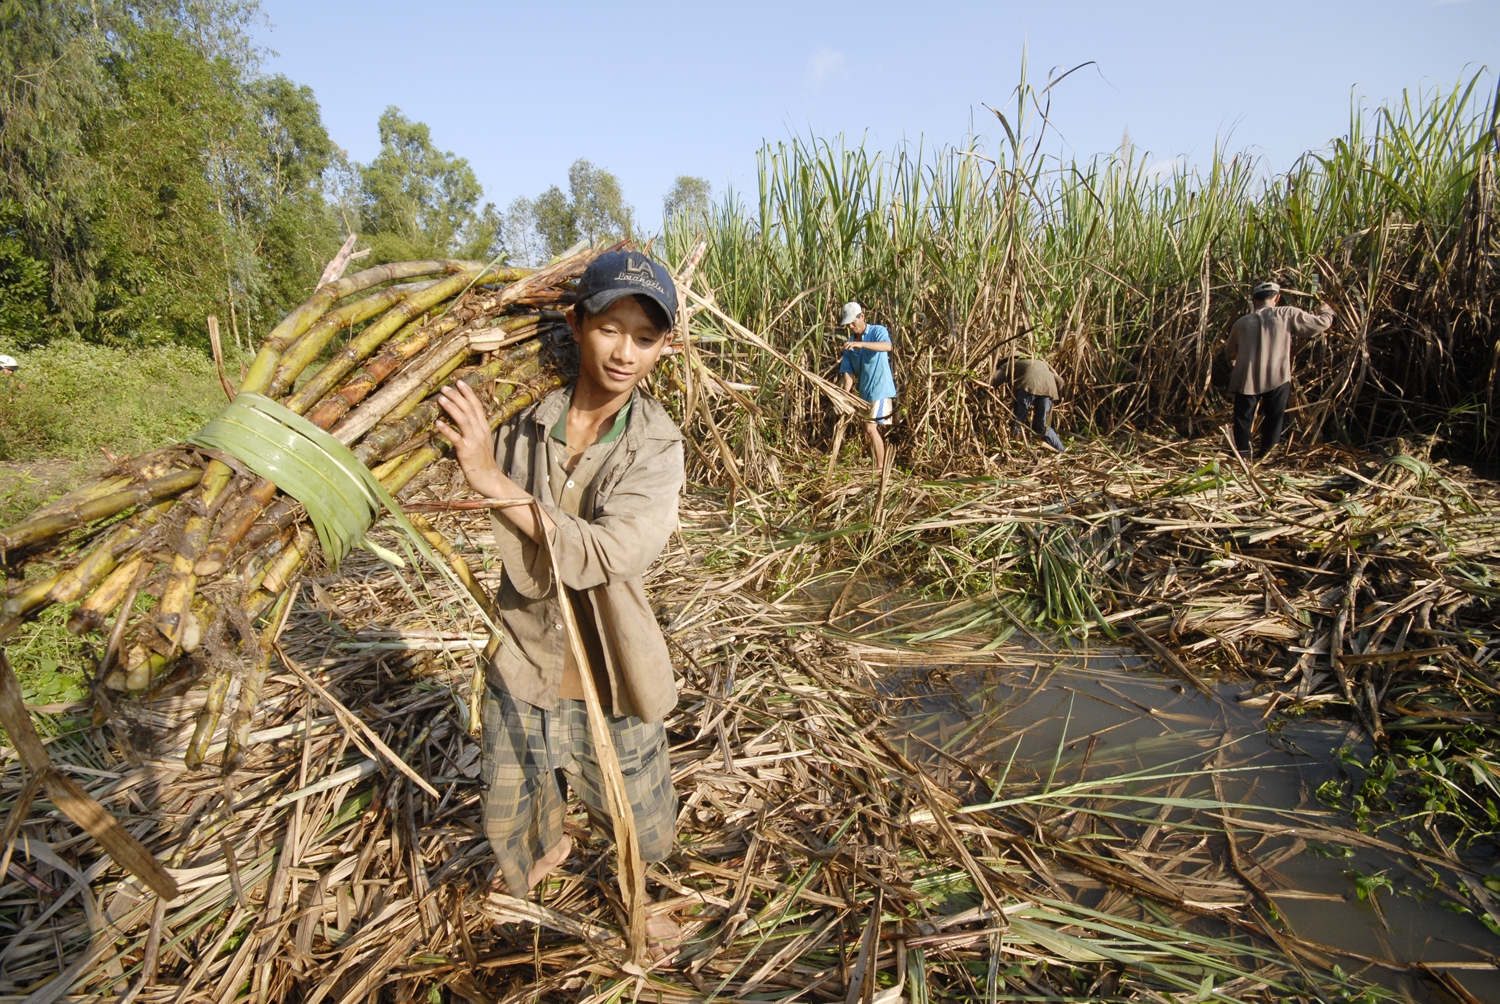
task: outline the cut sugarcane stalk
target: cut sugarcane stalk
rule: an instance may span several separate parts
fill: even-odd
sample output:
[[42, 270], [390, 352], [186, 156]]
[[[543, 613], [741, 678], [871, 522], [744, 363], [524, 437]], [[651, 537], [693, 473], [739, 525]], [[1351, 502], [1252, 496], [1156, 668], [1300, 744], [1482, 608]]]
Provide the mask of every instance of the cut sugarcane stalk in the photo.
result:
[[260, 587], [268, 593], [277, 594], [281, 593], [308, 555], [311, 545], [316, 538], [303, 527], [299, 527], [292, 543], [282, 551], [268, 569]]
[[[398, 300], [361, 334], [362, 345], [368, 344], [370, 351], [424, 312], [461, 293], [479, 279], [510, 282], [529, 274], [531, 270], [515, 269], [490, 269], [482, 273], [478, 270], [464, 271]], [[278, 378], [285, 372], [284, 383], [273, 379], [268, 395], [276, 398], [293, 384], [303, 368], [315, 358], [335, 332], [322, 332], [316, 340], [311, 329], [297, 345], [288, 350], [278, 370]], [[334, 386], [363, 357], [341, 355], [330, 361], [313, 379], [311, 389], [306, 388], [286, 404], [290, 410], [300, 413], [297, 404], [304, 410]]]
[[332, 309], [314, 323], [285, 350], [273, 374], [266, 393], [270, 396], [279, 397], [294, 385], [302, 370], [313, 361], [333, 337], [342, 331], [383, 313], [413, 292], [411, 286], [394, 286]]
[[[382, 482], [392, 494], [397, 493], [430, 464], [441, 457], [448, 444], [444, 441], [443, 446], [429, 445], [413, 451], [410, 457], [394, 470], [387, 481]], [[561, 385], [562, 379], [555, 375], [549, 375], [537, 387], [516, 393], [491, 415], [490, 426], [492, 430], [553, 389]]]
[[177, 654], [196, 589], [197, 577], [194, 568], [198, 554], [203, 548], [214, 512], [225, 496], [234, 473], [229, 466], [215, 459], [210, 464], [197, 490], [196, 505], [205, 508], [206, 513], [192, 512], [183, 527], [180, 549], [173, 557], [167, 579], [154, 615], [154, 626], [160, 637], [152, 639], [152, 646], [170, 659]]
[[[390, 419], [368, 432], [354, 450], [356, 457], [366, 464], [384, 459], [386, 455], [430, 427], [441, 414], [441, 406], [435, 398], [430, 397], [397, 420]], [[515, 380], [527, 380], [538, 372], [535, 360], [541, 347], [539, 342], [533, 341], [512, 349], [499, 358], [493, 360], [461, 379], [475, 389], [505, 373]], [[496, 398], [502, 400], [509, 396], [515, 385], [511, 384], [497, 389]]]
[[461, 262], [445, 260], [425, 260], [375, 266], [321, 287], [309, 299], [286, 316], [270, 333], [256, 356], [240, 389], [245, 391], [262, 392], [268, 387], [282, 355], [288, 346], [338, 301], [355, 293], [389, 282], [463, 270], [467, 267], [478, 267], [480, 263]]
[[116, 466], [112, 472], [72, 490], [35, 510], [29, 518], [33, 519], [67, 511], [77, 506], [126, 490], [134, 485], [161, 477], [174, 469], [184, 468], [191, 461], [178, 447], [170, 447]]
[[130, 508], [155, 502], [163, 498], [176, 495], [197, 484], [205, 474], [201, 468], [191, 468], [158, 478], [141, 485], [100, 497], [59, 512], [26, 520], [0, 532], [0, 553], [36, 544], [51, 539], [79, 526], [116, 515]]
[[184, 761], [189, 770], [196, 770], [202, 765], [212, 738], [221, 717], [225, 698], [233, 678], [233, 673], [227, 665], [217, 669], [208, 687], [204, 706], [196, 718], [194, 731], [184, 755]]
[[244, 538], [263, 510], [274, 499], [277, 489], [273, 483], [260, 478], [240, 499], [237, 505], [229, 512], [222, 516], [218, 528], [195, 564], [194, 570], [200, 577], [216, 574], [223, 567], [226, 557]]
[[146, 559], [142, 557], [137, 557], [118, 565], [72, 614], [67, 623], [68, 630], [75, 634], [97, 630], [105, 620], [120, 604]]
[[415, 331], [407, 338], [388, 345], [370, 359], [339, 388], [319, 402], [306, 416], [320, 428], [329, 429], [351, 409], [359, 404], [388, 377], [399, 370], [436, 341], [456, 329], [460, 323], [458, 318], [452, 316], [443, 318]]
[[392, 380], [351, 412], [329, 430], [335, 439], [347, 446], [355, 442], [383, 419], [415, 389], [421, 385], [456, 357], [460, 358], [468, 352], [467, 338], [460, 333], [434, 346], [412, 362], [397, 378]]

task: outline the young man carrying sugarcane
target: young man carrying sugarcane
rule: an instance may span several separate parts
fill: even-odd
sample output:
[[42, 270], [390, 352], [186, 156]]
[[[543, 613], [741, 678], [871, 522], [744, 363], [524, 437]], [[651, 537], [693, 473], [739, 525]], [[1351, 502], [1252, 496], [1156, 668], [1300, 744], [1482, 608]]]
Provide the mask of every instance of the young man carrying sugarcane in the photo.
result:
[[867, 323], [861, 304], [852, 301], [843, 305], [840, 323], [853, 337], [844, 342], [840, 368], [844, 391], [855, 390], [857, 379], [857, 393], [870, 407], [863, 426], [876, 470], [884, 469], [886, 446], [879, 426], [890, 426], [893, 420], [896, 389], [889, 356], [893, 348], [890, 332], [882, 325]]
[[[577, 304], [567, 313], [580, 353], [579, 377], [491, 433], [480, 398], [462, 382], [442, 390], [442, 403], [454, 424], [439, 423], [472, 489], [495, 502], [491, 521], [504, 565], [496, 603], [503, 635], [488, 670], [483, 715], [484, 829], [499, 862], [493, 888], [521, 897], [566, 859], [573, 844], [564, 831], [565, 783], [579, 793], [595, 820], [611, 819], [599, 759], [590, 730], [582, 673], [590, 674], [604, 707], [645, 861], [660, 861], [673, 849], [677, 809], [662, 718], [676, 705], [677, 695], [669, 653], [641, 581], [677, 524], [678, 495], [685, 481], [682, 435], [661, 404], [638, 388], [665, 349], [677, 307], [676, 289], [667, 270], [636, 251], [606, 253], [589, 266], [579, 283]], [[589, 664], [580, 666], [573, 656], [559, 596], [568, 597]]]
[[1312, 337], [1328, 329], [1334, 320], [1334, 312], [1328, 304], [1320, 301], [1316, 315], [1294, 306], [1278, 306], [1281, 288], [1273, 281], [1259, 284], [1252, 289], [1252, 312], [1239, 318], [1231, 328], [1227, 348], [1232, 367], [1230, 388], [1234, 395], [1233, 439], [1236, 451], [1247, 460], [1251, 458], [1251, 433], [1257, 411], [1261, 414], [1261, 446], [1256, 459], [1264, 459], [1280, 442], [1290, 390], [1292, 336]]
[[1049, 425], [1049, 417], [1056, 401], [1060, 396], [1061, 380], [1047, 363], [1042, 359], [1012, 357], [1000, 366], [991, 384], [997, 388], [1006, 381], [1012, 383], [1014, 394], [1014, 416], [1017, 423], [1026, 425], [1050, 447], [1061, 454], [1065, 449], [1057, 432]]

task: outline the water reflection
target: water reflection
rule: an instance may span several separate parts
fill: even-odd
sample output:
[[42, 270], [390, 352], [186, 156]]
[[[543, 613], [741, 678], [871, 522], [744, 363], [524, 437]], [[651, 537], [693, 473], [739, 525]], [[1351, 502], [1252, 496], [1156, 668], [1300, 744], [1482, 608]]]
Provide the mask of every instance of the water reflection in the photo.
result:
[[[1243, 686], [1228, 683], [1207, 694], [1146, 669], [1134, 653], [1096, 651], [1059, 658], [1049, 654], [993, 668], [939, 667], [894, 670], [885, 676], [884, 694], [899, 725], [896, 743], [971, 804], [1000, 804], [997, 810], [1082, 863], [1107, 860], [1124, 877], [1209, 913], [1234, 902], [1280, 918], [1295, 937], [1377, 960], [1423, 964], [1452, 977], [1479, 1000], [1500, 1000], [1500, 940], [1471, 913], [1459, 877], [1436, 852], [1400, 847], [1396, 830], [1363, 835], [1351, 829], [1348, 816], [1317, 801], [1318, 786], [1342, 776], [1338, 750], [1346, 745], [1367, 759], [1362, 739], [1337, 722], [1277, 718], [1268, 730], [1260, 710], [1235, 701]], [[1113, 883], [1098, 881], [1098, 867], [1052, 872], [1069, 896], [1092, 907], [1117, 908], [1124, 893]], [[1411, 999], [1436, 1001], [1432, 984], [1382, 965], [1329, 954], [1330, 959]], [[1253, 805], [1298, 813], [1256, 812]]]

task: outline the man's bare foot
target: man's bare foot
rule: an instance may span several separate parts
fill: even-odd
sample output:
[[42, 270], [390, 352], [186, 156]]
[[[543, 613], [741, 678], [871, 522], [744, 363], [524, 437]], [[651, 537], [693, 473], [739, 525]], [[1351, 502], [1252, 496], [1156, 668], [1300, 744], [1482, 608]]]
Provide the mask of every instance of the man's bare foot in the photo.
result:
[[545, 855], [534, 863], [528, 875], [528, 892], [553, 871], [559, 867], [565, 862], [572, 850], [572, 839], [565, 834], [560, 841]]
[[681, 927], [669, 912], [648, 916], [646, 921], [647, 949], [653, 962], [658, 962], [676, 951], [681, 943], [683, 933]]

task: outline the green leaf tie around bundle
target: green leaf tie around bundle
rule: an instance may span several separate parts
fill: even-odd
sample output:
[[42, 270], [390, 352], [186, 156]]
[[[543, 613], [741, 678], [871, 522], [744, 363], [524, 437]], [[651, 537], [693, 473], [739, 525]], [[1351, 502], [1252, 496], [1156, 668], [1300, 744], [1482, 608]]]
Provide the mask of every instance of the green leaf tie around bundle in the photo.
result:
[[431, 563], [446, 571], [446, 566], [404, 516], [398, 504], [348, 448], [310, 422], [267, 397], [253, 392], [242, 392], [188, 442], [228, 454], [302, 504], [314, 526], [329, 565], [335, 569], [353, 547], [363, 546], [396, 565], [401, 559], [366, 540], [366, 533], [384, 507], [412, 544]]

